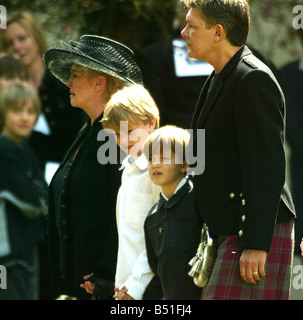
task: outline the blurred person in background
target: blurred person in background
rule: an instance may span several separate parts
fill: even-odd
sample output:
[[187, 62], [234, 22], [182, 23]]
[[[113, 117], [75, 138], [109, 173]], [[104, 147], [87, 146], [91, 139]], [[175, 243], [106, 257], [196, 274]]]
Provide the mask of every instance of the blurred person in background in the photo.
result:
[[[294, 267], [298, 265], [301, 266], [303, 263], [303, 259], [301, 253], [300, 245], [303, 234], [303, 58], [288, 63], [280, 68], [279, 73], [279, 80], [285, 96], [286, 104], [286, 138], [289, 149], [289, 166], [288, 170], [289, 174], [289, 181], [297, 216], [295, 223], [295, 244]], [[303, 298], [303, 293], [301, 287], [298, 291], [294, 286], [291, 293], [291, 299], [298, 300]], [[303, 47], [303, 30], [296, 30], [297, 34]], [[297, 272], [293, 272], [293, 277], [297, 277]]]
[[29, 80], [29, 76], [28, 71], [24, 63], [18, 58], [11, 54], [4, 54], [0, 55], [0, 91], [1, 93], [1, 89], [11, 84], [15, 83], [28, 82]]
[[[47, 48], [47, 42], [43, 31], [35, 19], [34, 16], [27, 12], [10, 15], [7, 22], [7, 29], [4, 29], [1, 35], [2, 45], [5, 51], [18, 57], [22, 61], [26, 68], [28, 73], [28, 80], [31, 85], [38, 93], [41, 103], [41, 112], [33, 132], [29, 138], [29, 144], [39, 159], [41, 167], [46, 178], [53, 173], [48, 171], [49, 164], [54, 162], [54, 168], [57, 168], [59, 162], [62, 160], [65, 153], [83, 124], [83, 115], [81, 111], [75, 109], [70, 106], [68, 89], [57, 80], [46, 67], [42, 58], [44, 53]], [[40, 298], [45, 299], [54, 298], [49, 289], [50, 285], [49, 280], [49, 273], [47, 261], [47, 247], [41, 246], [41, 261]]]
[[49, 71], [46, 67], [42, 58], [44, 53], [47, 49], [48, 45], [43, 31], [32, 14], [25, 12], [17, 13], [8, 17], [7, 28], [2, 32], [3, 47], [7, 52], [16, 54], [24, 63], [28, 70], [30, 84], [38, 91], [42, 106], [41, 114], [29, 143], [40, 159], [43, 169], [48, 161], [60, 162], [75, 136], [84, 123], [83, 118], [83, 113], [79, 110], [71, 108], [69, 101], [69, 94], [67, 88], [60, 83]]
[[47, 192], [47, 186], [37, 158], [27, 144], [27, 139], [31, 133], [37, 120], [40, 110], [40, 102], [35, 90], [27, 85], [23, 84], [11, 84], [2, 88], [0, 96], [0, 127], [1, 131], [0, 138], [0, 264], [5, 266], [7, 270], [7, 290], [0, 290], [0, 300], [33, 300], [39, 298], [39, 258], [38, 246], [45, 238], [42, 218], [47, 214], [46, 204]]

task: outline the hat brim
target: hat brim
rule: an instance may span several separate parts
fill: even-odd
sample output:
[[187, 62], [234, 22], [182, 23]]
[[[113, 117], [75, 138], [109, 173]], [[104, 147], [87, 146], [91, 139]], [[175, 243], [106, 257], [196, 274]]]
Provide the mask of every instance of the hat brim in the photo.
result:
[[73, 52], [73, 49], [71, 45], [61, 41], [60, 46], [65, 45], [66, 49], [51, 48], [45, 52], [44, 56], [44, 60], [47, 66], [57, 79], [58, 78], [62, 83], [66, 84], [70, 76], [71, 66], [76, 65], [86, 67], [90, 69], [96, 70], [117, 78], [125, 82], [128, 82], [134, 84], [135, 82], [131, 79], [122, 74], [114, 70], [109, 66], [102, 63], [102, 61], [97, 61], [87, 56], [82, 55], [76, 52]]

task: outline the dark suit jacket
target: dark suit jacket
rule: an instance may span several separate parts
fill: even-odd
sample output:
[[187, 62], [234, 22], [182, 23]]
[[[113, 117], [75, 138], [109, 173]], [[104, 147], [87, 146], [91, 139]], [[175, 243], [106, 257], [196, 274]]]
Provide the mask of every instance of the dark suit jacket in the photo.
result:
[[[167, 202], [160, 194], [160, 199], [158, 203], [153, 206], [146, 219], [144, 225], [146, 249], [149, 264], [156, 277], [160, 281], [165, 300], [196, 300], [201, 298], [201, 289], [194, 284], [193, 279], [188, 276], [190, 269], [188, 263], [195, 254], [200, 241], [202, 222], [196, 210], [194, 202], [194, 190], [191, 182], [187, 181]], [[150, 285], [155, 285], [153, 280]], [[147, 291], [152, 290], [148, 286]], [[153, 292], [154, 298], [157, 293]]]
[[268, 67], [255, 57], [247, 47], [242, 47], [216, 77], [208, 94], [210, 83], [214, 76], [214, 72], [209, 78], [202, 89], [192, 121], [192, 129], [205, 129], [205, 170], [203, 174], [195, 177], [196, 198], [197, 204], [204, 220], [215, 235], [239, 235], [239, 245], [244, 248], [264, 250], [269, 250], [276, 221], [280, 222], [294, 217], [294, 210], [292, 200], [285, 182], [284, 124], [285, 103], [283, 94], [273, 74]]

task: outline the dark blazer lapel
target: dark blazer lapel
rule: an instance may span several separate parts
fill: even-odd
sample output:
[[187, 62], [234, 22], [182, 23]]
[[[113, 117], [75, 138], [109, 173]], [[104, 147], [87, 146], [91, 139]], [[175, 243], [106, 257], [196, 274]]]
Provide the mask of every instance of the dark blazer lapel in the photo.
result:
[[208, 92], [213, 73], [208, 77], [201, 91], [198, 99], [197, 102], [194, 113], [192, 119], [190, 128], [195, 129], [197, 128], [197, 123], [202, 109], [207, 96], [207, 92]]
[[[253, 53], [247, 48], [249, 47], [244, 46], [235, 54], [218, 75], [216, 75], [215, 83], [209, 93], [208, 91], [210, 83], [214, 75], [214, 71], [207, 81], [208, 87], [204, 86], [200, 97], [198, 101], [197, 107], [195, 113], [195, 117], [196, 117], [193, 128], [203, 128], [207, 115], [211, 110], [214, 105], [216, 99], [220, 92], [223, 87], [224, 80], [228, 75], [233, 68], [235, 64], [239, 62], [243, 57]], [[198, 116], [196, 113], [199, 113]], [[200, 109], [200, 114], [199, 112]]]
[[220, 92], [223, 85], [222, 77], [217, 76], [219, 77], [218, 78], [214, 80], [216, 81], [214, 85], [208, 93], [205, 101], [204, 106], [203, 106], [197, 122], [197, 127], [199, 128], [203, 128], [204, 126], [204, 122], [206, 118], [207, 115], [212, 108], [219, 93]]
[[74, 141], [70, 147], [67, 151], [63, 159], [62, 163], [64, 163], [70, 156], [72, 152], [82, 139], [87, 132], [87, 131], [89, 128], [90, 127], [88, 123], [86, 123], [78, 133]]

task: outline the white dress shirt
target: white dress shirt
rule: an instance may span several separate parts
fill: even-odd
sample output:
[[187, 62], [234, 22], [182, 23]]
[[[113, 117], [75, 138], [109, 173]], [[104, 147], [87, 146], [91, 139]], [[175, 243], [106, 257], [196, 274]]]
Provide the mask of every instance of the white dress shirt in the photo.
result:
[[122, 163], [122, 167], [124, 167], [121, 186], [118, 193], [116, 212], [119, 242], [117, 266], [115, 281], [115, 286], [119, 288], [125, 286], [128, 290], [128, 294], [137, 300], [141, 300], [144, 292], [147, 286], [153, 277], [153, 273], [150, 268], [148, 262], [145, 245], [144, 228], [144, 222], [149, 211], [154, 204], [158, 202], [161, 189], [159, 186], [154, 185], [150, 179], [147, 169], [148, 162], [143, 154], [132, 163], [132, 157], [128, 156]]

